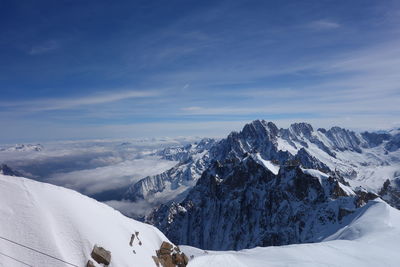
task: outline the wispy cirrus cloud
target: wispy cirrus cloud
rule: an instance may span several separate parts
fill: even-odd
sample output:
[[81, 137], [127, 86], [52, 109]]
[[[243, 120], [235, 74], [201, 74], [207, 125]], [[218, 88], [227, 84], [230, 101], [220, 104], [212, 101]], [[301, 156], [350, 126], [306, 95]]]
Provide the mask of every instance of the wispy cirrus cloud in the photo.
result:
[[[291, 1], [276, 5], [262, 0], [251, 6], [242, 1], [224, 1], [220, 3], [208, 2], [201, 7], [194, 5], [182, 6], [183, 10], [171, 8], [171, 15], [165, 16], [165, 10], [158, 6], [153, 9], [161, 23], [153, 23], [144, 16], [130, 16], [126, 19], [110, 19], [109, 26], [96, 32], [96, 23], [81, 29], [80, 15], [76, 19], [74, 33], [62, 33], [70, 44], [45, 42], [25, 50], [42, 57], [11, 58], [13, 50], [3, 50], [2, 60], [9, 59], [0, 72], [0, 80], [5, 91], [0, 102], [0, 119], [3, 125], [12, 125], [13, 129], [2, 129], [10, 141], [13, 136], [32, 138], [46, 136], [51, 131], [51, 137], [65, 138], [68, 134], [75, 137], [136, 135], [153, 136], [192, 134], [214, 132], [212, 128], [225, 127], [224, 133], [243, 122], [258, 118], [274, 120], [317, 120], [326, 124], [335, 120], [335, 124], [348, 123], [347, 118], [358, 118], [352, 121], [354, 127], [363, 127], [370, 117], [381, 118], [381, 122], [373, 124], [380, 127], [399, 116], [400, 55], [398, 3], [369, 2], [361, 5], [351, 1], [340, 3], [322, 1], [308, 2]], [[132, 10], [142, 13], [149, 12], [131, 1]], [[92, 18], [103, 26], [104, 18], [94, 11]], [[98, 93], [97, 88], [111, 87], [109, 93]], [[90, 88], [87, 95], [79, 96], [81, 87]], [[48, 95], [39, 99], [37, 92], [42, 96], [49, 92], [48, 88], [54, 88], [51, 92], [54, 98]], [[46, 40], [58, 34], [49, 34], [39, 38]], [[126, 9], [122, 6], [115, 6], [117, 13]], [[101, 5], [99, 9], [107, 12], [108, 5]], [[136, 90], [121, 90], [121, 85]], [[69, 18], [76, 11], [63, 14]]]
[[54, 40], [50, 40], [40, 44], [36, 45], [33, 46], [29, 49], [28, 54], [33, 56], [35, 55], [39, 55], [47, 53], [57, 49], [60, 48], [60, 44], [59, 42]]
[[162, 95], [162, 91], [150, 90], [133, 90], [117, 91], [111, 90], [110, 89], [111, 93], [99, 93], [86, 96], [76, 97], [45, 98], [41, 99], [26, 101], [0, 102], [0, 107], [7, 108], [18, 108], [29, 112], [36, 111], [66, 110], [84, 106], [88, 106], [95, 105], [111, 103], [129, 99], [158, 97]]
[[313, 30], [327, 30], [336, 29], [342, 26], [337, 22], [330, 20], [315, 20], [305, 25], [306, 28]]

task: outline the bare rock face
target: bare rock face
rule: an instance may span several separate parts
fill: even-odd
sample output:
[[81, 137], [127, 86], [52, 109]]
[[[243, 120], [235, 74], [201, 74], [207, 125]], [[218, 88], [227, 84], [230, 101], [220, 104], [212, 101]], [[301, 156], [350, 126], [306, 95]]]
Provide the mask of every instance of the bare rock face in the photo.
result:
[[154, 260], [157, 266], [168, 267], [183, 267], [187, 266], [188, 262], [188, 258], [185, 254], [180, 251], [179, 247], [175, 247], [171, 244], [168, 242], [164, 241], [161, 245], [159, 250], [156, 251], [157, 257], [153, 256], [153, 260]]
[[379, 197], [377, 194], [370, 192], [359, 190], [361, 191], [356, 191], [357, 197], [356, 202], [356, 206], [359, 207], [360, 207], [365, 204], [370, 200], [371, 200], [375, 199]]
[[95, 267], [95, 266], [92, 260], [88, 260], [86, 267]]
[[[400, 209], [400, 178], [398, 178], [391, 181], [388, 178], [385, 182], [379, 193], [379, 194], [382, 198], [384, 200], [392, 206], [398, 209]], [[400, 175], [400, 173], [397, 173], [397, 175]]]
[[94, 260], [100, 264], [102, 264], [109, 265], [111, 261], [111, 252], [106, 250], [103, 248], [95, 245], [91, 254], [91, 256]]
[[299, 166], [281, 166], [278, 174], [273, 173], [263, 166], [251, 156], [246, 156], [242, 159], [230, 159], [216, 163], [206, 170], [195, 186], [181, 203], [162, 206], [152, 214], [156, 226], [164, 232], [171, 242], [187, 245], [191, 245], [202, 249], [229, 250], [237, 250], [259, 246], [271, 246], [310, 242], [317, 242], [330, 233], [320, 229], [340, 227], [341, 220], [374, 197], [367, 192], [362, 193], [357, 207], [355, 202], [359, 198], [353, 193], [349, 193], [344, 190], [345, 186], [333, 172], [329, 175], [313, 170], [323, 176], [318, 178]]

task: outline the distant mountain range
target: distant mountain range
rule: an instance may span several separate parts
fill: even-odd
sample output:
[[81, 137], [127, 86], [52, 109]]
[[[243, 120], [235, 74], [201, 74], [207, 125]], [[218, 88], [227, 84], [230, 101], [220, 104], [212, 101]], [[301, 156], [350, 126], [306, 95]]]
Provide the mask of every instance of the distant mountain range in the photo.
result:
[[[154, 209], [143, 219], [160, 229], [163, 234], [153, 227], [127, 218], [109, 207], [71, 190], [26, 179], [6, 165], [0, 165], [0, 199], [4, 205], [1, 209], [0, 224], [2, 230], [0, 248], [2, 255], [0, 262], [11, 267], [17, 261], [36, 266], [54, 266], [63, 261], [76, 266], [96, 266], [111, 259], [111, 266], [127, 266], [134, 263], [143, 266], [186, 266], [189, 260], [189, 266], [288, 266], [294, 263], [300, 266], [397, 266], [400, 259], [397, 247], [400, 237], [400, 130], [358, 133], [338, 127], [316, 130], [308, 123], [296, 123], [285, 129], [280, 129], [272, 122], [257, 120], [248, 124], [239, 132], [233, 132], [223, 139], [205, 139], [193, 144], [163, 148], [154, 152], [160, 158], [179, 162], [176, 166], [160, 174], [146, 177], [131, 185], [124, 194], [124, 198], [133, 202], [150, 201]], [[26, 253], [27, 246], [44, 253]], [[18, 242], [26, 247], [8, 246], [8, 242]], [[182, 245], [180, 249], [172, 243]]]
[[37, 151], [41, 151], [45, 148], [40, 144], [17, 144], [13, 146], [1, 147], [0, 148], [0, 153], [1, 151], [10, 152], [20, 152]]
[[368, 132], [358, 133], [338, 127], [314, 129], [309, 123], [294, 123], [287, 129], [279, 129], [274, 123], [261, 120], [257, 120], [248, 124], [239, 132], [233, 132], [222, 140], [205, 139], [198, 143], [178, 148], [165, 149], [159, 152], [162, 157], [180, 161], [177, 166], [161, 174], [147, 177], [132, 185], [125, 194], [125, 198], [135, 201], [143, 199], [159, 200], [159, 203], [168, 203], [161, 206], [148, 217], [148, 221], [160, 228], [174, 242], [191, 245], [207, 249], [238, 249], [269, 245], [278, 245], [318, 241], [329, 235], [333, 230], [341, 227], [343, 218], [354, 212], [370, 199], [374, 199], [379, 195], [393, 206], [399, 208], [400, 154], [400, 134], [398, 130], [383, 132]]

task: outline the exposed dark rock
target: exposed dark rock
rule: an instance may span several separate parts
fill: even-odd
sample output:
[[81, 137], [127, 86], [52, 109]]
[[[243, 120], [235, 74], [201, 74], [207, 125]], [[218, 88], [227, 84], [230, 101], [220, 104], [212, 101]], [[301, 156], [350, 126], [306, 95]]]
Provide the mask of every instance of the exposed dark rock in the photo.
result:
[[0, 174], [11, 176], [15, 176], [22, 177], [23, 175], [16, 171], [12, 169], [7, 165], [5, 164], [1, 164], [0, 167]]
[[387, 133], [382, 133], [368, 132], [364, 132], [360, 135], [367, 141], [368, 145], [368, 147], [374, 147], [378, 146], [384, 142], [385, 141], [389, 140], [391, 137], [391, 135]]
[[363, 206], [365, 204], [369, 201], [375, 199], [379, 197], [377, 194], [370, 192], [368, 192], [363, 190], [359, 190], [357, 191], [356, 192], [357, 196], [356, 201], [356, 206], [359, 207]]
[[385, 147], [387, 151], [392, 152], [398, 150], [400, 147], [400, 133], [399, 133], [395, 135], [394, 135], [391, 140], [387, 143], [386, 143]]
[[400, 209], [400, 178], [398, 178], [391, 181], [388, 179], [386, 180], [381, 189], [378, 194], [389, 204], [394, 207], [398, 209]]
[[297, 153], [294, 158], [295, 161], [298, 161], [299, 165], [300, 165], [305, 168], [311, 169], [315, 169], [319, 170], [323, 172], [330, 172], [330, 170], [328, 166], [309, 154], [304, 148], [301, 148]]
[[86, 267], [96, 267], [93, 262], [92, 260], [88, 260], [87, 265], [86, 263]]
[[344, 208], [340, 208], [339, 211], [339, 220], [341, 220], [346, 216], [353, 213], [354, 212], [353, 210], [349, 210]]
[[338, 181], [334, 181], [333, 183], [334, 185], [332, 195], [334, 198], [345, 197], [349, 196], [348, 195], [340, 186]]
[[101, 264], [109, 265], [111, 261], [111, 252], [106, 250], [102, 247], [97, 247], [99, 246], [95, 245], [92, 251], [91, 256], [95, 261]]
[[160, 250], [164, 250], [171, 251], [171, 250], [173, 247], [173, 245], [168, 242], [165, 242], [165, 241], [161, 244], [160, 249]]
[[135, 235], [133, 234], [132, 233], [129, 245], [132, 246], [133, 242], [135, 238]]
[[154, 261], [157, 267], [160, 267], [160, 263], [161, 265], [159, 258], [156, 256], [152, 256], [152, 258]]
[[[340, 188], [338, 179], [334, 176], [322, 179], [306, 174], [297, 166], [281, 166], [279, 173], [275, 175], [249, 156], [241, 160], [227, 160], [223, 162], [215, 162], [202, 176], [183, 202], [161, 207], [148, 218], [171, 239], [174, 243], [191, 245], [204, 249], [215, 249], [219, 250], [251, 248], [257, 246], [283, 245], [304, 242], [313, 242], [320, 225], [338, 225], [344, 215], [343, 211], [339, 219], [339, 208], [350, 207], [355, 208], [354, 197], [348, 195]], [[310, 217], [316, 217], [316, 221], [310, 221]], [[333, 205], [329, 204], [334, 201], [338, 201]]]
[[354, 151], [360, 153], [362, 152], [360, 147], [361, 141], [357, 134], [352, 131], [347, 130], [336, 126], [328, 130], [325, 134], [331, 141], [334, 145], [336, 150], [340, 151], [351, 150], [349, 151]]
[[174, 247], [171, 243], [164, 241], [161, 245], [159, 250], [156, 251], [157, 257], [153, 256], [153, 259], [157, 266], [168, 267], [185, 267], [188, 263], [188, 258], [184, 253], [180, 252], [179, 248], [178, 247]]

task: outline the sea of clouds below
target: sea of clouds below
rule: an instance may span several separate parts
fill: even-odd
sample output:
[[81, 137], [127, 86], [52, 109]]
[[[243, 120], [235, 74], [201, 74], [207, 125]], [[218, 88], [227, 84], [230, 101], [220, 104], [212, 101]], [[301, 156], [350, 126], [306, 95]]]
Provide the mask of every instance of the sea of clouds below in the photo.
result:
[[[193, 142], [199, 138], [189, 138], [130, 140], [95, 140], [42, 143], [43, 151], [0, 151], [0, 163], [5, 163], [25, 176], [37, 180], [70, 188], [89, 196], [95, 197], [107, 192], [118, 190], [125, 191], [129, 185], [149, 175], [154, 175], [162, 172], [174, 166], [176, 162], [162, 159], [154, 154], [158, 150], [170, 146], [178, 146]], [[6, 148], [13, 145], [0, 145], [0, 148]], [[112, 198], [99, 200], [114, 200]]]

